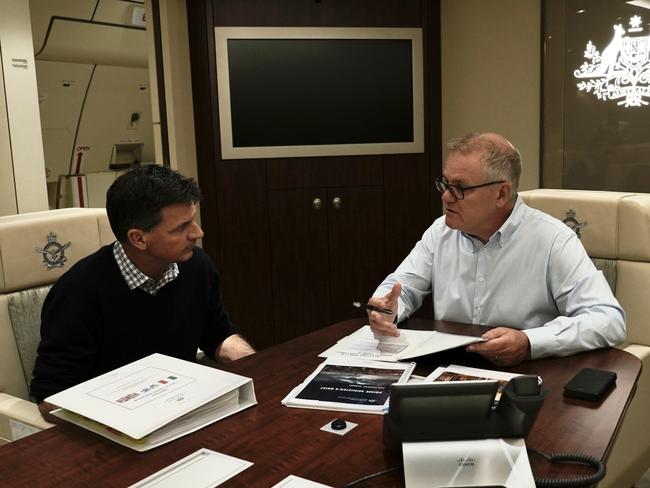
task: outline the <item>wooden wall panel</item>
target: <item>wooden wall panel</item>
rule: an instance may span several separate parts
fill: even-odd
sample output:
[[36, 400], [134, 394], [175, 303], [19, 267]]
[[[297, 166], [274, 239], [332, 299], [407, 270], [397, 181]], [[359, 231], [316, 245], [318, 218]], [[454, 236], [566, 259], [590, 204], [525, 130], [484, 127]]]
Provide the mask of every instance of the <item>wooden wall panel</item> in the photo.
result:
[[[433, 193], [432, 168], [440, 166], [440, 79], [439, 0], [195, 0], [187, 0], [199, 181], [205, 196], [201, 208], [202, 223], [205, 230], [204, 248], [215, 260], [222, 275], [226, 305], [235, 319], [259, 348], [356, 313], [347, 302], [365, 299], [383, 277], [401, 261], [439, 211], [439, 196]], [[234, 160], [222, 161], [219, 144], [218, 107], [214, 53], [214, 26], [373, 26], [422, 27], [424, 44], [425, 100], [425, 152], [421, 154]], [[299, 205], [312, 201], [317, 192], [328, 193], [323, 199], [323, 212], [317, 215]], [[335, 194], [344, 195], [344, 205], [351, 213], [333, 213], [330, 200]]]

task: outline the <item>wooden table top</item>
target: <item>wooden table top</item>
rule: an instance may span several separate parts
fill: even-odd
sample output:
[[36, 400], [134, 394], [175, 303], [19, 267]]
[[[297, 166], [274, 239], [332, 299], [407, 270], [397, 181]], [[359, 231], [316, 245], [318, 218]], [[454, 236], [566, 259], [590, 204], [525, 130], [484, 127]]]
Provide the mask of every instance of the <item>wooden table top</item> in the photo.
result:
[[[289, 391], [304, 380], [322, 361], [318, 354], [365, 323], [363, 318], [342, 322], [259, 352], [254, 355], [226, 365], [221, 368], [253, 378], [258, 405], [215, 423], [196, 432], [144, 453], [138, 453], [73, 425], [64, 424], [0, 447], [0, 486], [126, 487], [202, 448], [206, 448], [254, 462], [252, 466], [222, 485], [226, 487], [270, 487], [292, 474], [338, 488], [366, 475], [401, 464], [401, 457], [385, 450], [382, 441], [383, 416], [284, 407], [280, 402]], [[527, 446], [546, 452], [581, 452], [606, 460], [623, 415], [633, 395], [641, 364], [637, 357], [617, 349], [604, 349], [562, 358], [549, 358], [525, 362], [505, 371], [541, 375], [548, 394], [535, 423], [526, 440]], [[563, 385], [584, 366], [606, 369], [617, 372], [616, 387], [599, 402], [564, 398]], [[438, 366], [452, 363], [500, 370], [476, 355], [458, 349], [417, 359], [419, 374], [427, 374]], [[423, 329], [454, 330], [467, 334], [479, 334], [486, 328], [425, 320], [411, 319], [405, 327]], [[540, 477], [587, 473], [579, 468], [550, 465], [531, 456], [534, 475]], [[336, 417], [357, 423], [357, 427], [344, 436], [324, 432], [319, 429]], [[375, 479], [358, 486], [403, 486], [403, 474], [399, 471]]]

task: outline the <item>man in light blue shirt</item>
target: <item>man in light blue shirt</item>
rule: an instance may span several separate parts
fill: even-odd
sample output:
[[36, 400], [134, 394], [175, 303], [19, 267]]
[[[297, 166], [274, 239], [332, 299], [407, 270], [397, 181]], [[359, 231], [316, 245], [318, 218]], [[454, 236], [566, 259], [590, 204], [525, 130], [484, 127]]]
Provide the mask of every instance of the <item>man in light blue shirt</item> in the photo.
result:
[[483, 336], [487, 341], [466, 347], [500, 366], [514, 365], [526, 359], [555, 355], [563, 356], [586, 350], [614, 346], [625, 339], [625, 315], [601, 272], [596, 269], [574, 232], [560, 221], [525, 204], [516, 194], [522, 166], [519, 153], [508, 140], [497, 134], [468, 134], [449, 143], [450, 152], [445, 164], [442, 178], [436, 180], [436, 187], [441, 192], [445, 215], [436, 220], [397, 269], [385, 279], [369, 302], [374, 305], [396, 311], [391, 315], [369, 311], [370, 325], [376, 333], [399, 336], [395, 322], [404, 320], [418, 309], [427, 293], [432, 293], [435, 319], [496, 326]]

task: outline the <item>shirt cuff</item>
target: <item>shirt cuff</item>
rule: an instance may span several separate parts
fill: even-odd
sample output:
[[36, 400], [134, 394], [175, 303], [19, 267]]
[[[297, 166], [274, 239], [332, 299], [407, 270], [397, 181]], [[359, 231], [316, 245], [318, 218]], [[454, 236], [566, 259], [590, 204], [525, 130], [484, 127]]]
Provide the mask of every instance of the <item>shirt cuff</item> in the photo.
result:
[[562, 331], [558, 324], [550, 324], [539, 327], [521, 330], [528, 336], [530, 347], [530, 353], [531, 359], [535, 359], [548, 356], [557, 355], [559, 350], [560, 342], [558, 334]]

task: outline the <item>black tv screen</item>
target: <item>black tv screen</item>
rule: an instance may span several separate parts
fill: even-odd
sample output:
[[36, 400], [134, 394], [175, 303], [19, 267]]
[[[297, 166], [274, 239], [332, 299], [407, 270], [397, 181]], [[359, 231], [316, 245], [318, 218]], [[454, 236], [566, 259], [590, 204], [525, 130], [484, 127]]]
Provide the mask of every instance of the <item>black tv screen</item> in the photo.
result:
[[222, 153], [224, 158], [255, 157], [288, 157], [293, 156], [419, 152], [423, 151], [421, 93], [421, 38], [419, 29], [307, 28], [216, 28]]

